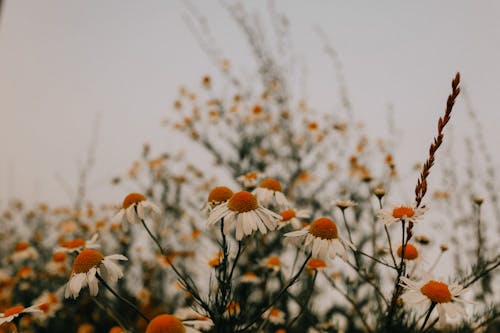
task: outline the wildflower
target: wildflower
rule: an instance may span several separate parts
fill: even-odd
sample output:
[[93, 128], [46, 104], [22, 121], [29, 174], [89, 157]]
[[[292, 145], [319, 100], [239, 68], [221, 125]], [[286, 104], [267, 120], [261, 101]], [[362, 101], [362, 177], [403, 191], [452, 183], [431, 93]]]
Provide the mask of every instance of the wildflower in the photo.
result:
[[205, 207], [205, 212], [209, 212], [214, 208], [219, 205], [228, 201], [233, 195], [234, 194], [232, 190], [227, 187], [223, 186], [219, 186], [212, 189], [208, 197], [207, 203]]
[[374, 193], [377, 198], [380, 199], [385, 195], [385, 189], [381, 186], [380, 185], [378, 186], [374, 189]]
[[96, 278], [96, 274], [100, 274], [101, 268], [105, 268], [107, 274], [107, 278], [112, 282], [116, 282], [119, 278], [123, 277], [123, 273], [121, 269], [113, 260], [129, 260], [124, 256], [119, 254], [115, 254], [104, 257], [99, 251], [92, 249], [85, 249], [74, 259], [73, 267], [70, 279], [66, 286], [65, 294], [65, 298], [69, 298], [71, 296], [76, 299], [82, 287], [88, 284], [91, 296], [96, 296], [98, 292], [98, 281]]
[[315, 258], [323, 259], [328, 255], [333, 259], [338, 253], [345, 261], [346, 257], [345, 245], [354, 249], [354, 245], [349, 242], [338, 235], [337, 225], [331, 219], [324, 217], [314, 220], [309, 226], [307, 226], [300, 230], [287, 233], [285, 236], [290, 237], [296, 237], [305, 238], [304, 245], [312, 247], [312, 257]]
[[146, 197], [142, 194], [138, 193], [129, 193], [125, 198], [122, 204], [122, 207], [119, 211], [113, 218], [112, 222], [119, 222], [123, 223], [127, 221], [132, 224], [139, 223], [147, 216], [145, 215], [151, 214], [155, 218], [159, 217], [161, 213], [159, 208], [154, 204], [148, 201]]
[[325, 261], [321, 259], [312, 258], [308, 260], [306, 267], [306, 269], [310, 272], [320, 271], [325, 269], [326, 267], [327, 266]]
[[[411, 244], [406, 244], [405, 248], [404, 259], [409, 260], [414, 260], [418, 258], [419, 257], [419, 253], [416, 247]], [[403, 254], [402, 253], [402, 245], [400, 245], [397, 250], [397, 255], [401, 258]]]
[[454, 284], [448, 285], [440, 281], [435, 280], [429, 275], [420, 281], [414, 281], [405, 277], [401, 277], [401, 285], [408, 290], [401, 297], [403, 301], [408, 304], [418, 304], [423, 305], [429, 308], [432, 302], [436, 304], [439, 316], [439, 322], [441, 325], [446, 323], [446, 317], [454, 318], [458, 314], [465, 315], [465, 311], [462, 305], [458, 304], [466, 302], [462, 299], [457, 298], [461, 295], [468, 289], [464, 289], [460, 284]]
[[247, 272], [242, 275], [240, 279], [241, 283], [244, 283], [257, 284], [261, 282], [261, 280], [255, 273], [251, 272]]
[[276, 308], [271, 308], [266, 311], [262, 314], [262, 318], [267, 320], [273, 324], [276, 325], [284, 324], [285, 322], [285, 316], [284, 312]]
[[476, 197], [474, 198], [473, 199], [474, 203], [479, 206], [482, 205], [482, 204], [484, 201], [485, 200], [481, 197]]
[[172, 315], [166, 314], [161, 314], [152, 319], [149, 323], [146, 329], [146, 333], [182, 333], [186, 332], [185, 328], [182, 322], [176, 317]]
[[267, 268], [272, 270], [275, 271], [275, 272], [280, 270], [282, 266], [281, 259], [277, 256], [271, 256], [267, 258], [266, 258], [262, 261], [262, 265]]
[[344, 210], [347, 208], [352, 207], [357, 205], [357, 203], [353, 201], [349, 200], [336, 200], [335, 202], [334, 200], [334, 205], [336, 205], [339, 209]]
[[256, 172], [253, 172], [240, 176], [236, 179], [239, 182], [246, 188], [251, 188], [256, 186], [258, 181], [264, 177], [265, 176], [261, 173]]
[[37, 259], [39, 255], [36, 249], [31, 246], [28, 242], [27, 242], [22, 241], [17, 243], [15, 247], [14, 252], [10, 257], [11, 260], [16, 263], [29, 259], [31, 260], [35, 260]]
[[285, 196], [282, 192], [282, 187], [279, 181], [275, 179], [271, 178], [266, 178], [268, 179], [263, 180], [260, 184], [252, 193], [257, 197], [260, 202], [266, 206], [270, 204], [273, 198], [275, 199], [276, 203], [280, 206], [284, 207], [288, 207], [289, 203]]
[[119, 326], [115, 326], [111, 328], [108, 333], [123, 333], [126, 331], [122, 331], [124, 330]]
[[424, 235], [418, 235], [415, 237], [415, 241], [422, 245], [428, 245], [431, 243], [431, 239]]
[[300, 218], [309, 218], [310, 216], [309, 211], [307, 210], [301, 210], [290, 209], [282, 211], [281, 210], [280, 214], [282, 218], [279, 224], [278, 229], [281, 229], [291, 224], [295, 229], [299, 228], [303, 225], [299, 219]]
[[252, 194], [244, 190], [233, 195], [229, 201], [214, 208], [211, 212], [207, 221], [208, 225], [213, 225], [224, 218], [224, 234], [228, 234], [234, 223], [236, 223], [236, 239], [240, 240], [245, 236], [251, 235], [257, 229], [264, 234], [269, 230], [274, 230], [277, 226], [277, 220], [281, 220], [281, 216], [259, 205], [256, 197]]
[[0, 325], [1, 325], [7, 322], [11, 322], [14, 319], [20, 315], [24, 313], [32, 313], [41, 312], [38, 305], [34, 305], [27, 308], [26, 308], [22, 305], [17, 305], [12, 307], [11, 307], [4, 310], [3, 313], [0, 313]]
[[64, 239], [60, 241], [60, 246], [55, 249], [55, 252], [79, 252], [86, 248], [92, 248], [96, 249], [100, 247], [100, 244], [97, 243], [98, 235], [96, 232], [90, 239], [86, 241], [82, 238], [77, 238], [70, 240], [64, 240]]
[[41, 304], [37, 307], [43, 312], [37, 316], [37, 320], [43, 322], [50, 318], [54, 317], [57, 312], [62, 308], [62, 304], [59, 298], [56, 294], [44, 291], [39, 297], [35, 299], [34, 304]]
[[381, 209], [377, 214], [380, 220], [387, 225], [393, 224], [391, 223], [405, 220], [403, 221], [411, 222], [415, 223], [420, 219], [427, 209], [423, 207], [416, 208], [415, 204], [410, 205], [405, 205], [393, 206], [388, 209]]

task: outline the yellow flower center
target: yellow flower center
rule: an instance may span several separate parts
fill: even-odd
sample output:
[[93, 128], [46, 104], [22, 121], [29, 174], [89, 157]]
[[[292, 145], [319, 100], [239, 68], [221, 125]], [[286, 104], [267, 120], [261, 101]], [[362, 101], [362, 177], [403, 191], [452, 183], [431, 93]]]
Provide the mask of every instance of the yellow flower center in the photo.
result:
[[296, 214], [295, 210], [291, 209], [289, 210], [287, 210], [280, 212], [280, 214], [282, 218], [282, 222], [286, 222], [290, 220], [296, 216]]
[[5, 309], [4, 312], [4, 317], [6, 317], [18, 314], [22, 312], [25, 308], [25, 307], [21, 305], [17, 305], [10, 308]]
[[407, 218], [413, 217], [414, 213], [414, 209], [412, 207], [406, 206], [400, 206], [395, 208], [394, 207], [392, 214], [393, 217], [396, 218], [400, 219], [406, 216]]
[[278, 180], [271, 178], [267, 178], [260, 183], [259, 187], [264, 188], [275, 191], [281, 192], [282, 190], [282, 188], [280, 183]]
[[181, 321], [175, 316], [166, 314], [162, 314], [157, 316], [151, 320], [146, 329], [146, 333], [185, 333], [185, 328]]
[[[415, 246], [411, 245], [412, 244], [407, 244], [405, 248], [405, 253], [404, 255], [405, 259], [409, 260], [413, 260], [419, 257], [418, 251]], [[402, 257], [402, 246], [399, 246], [398, 250], [397, 248], [397, 255], [400, 257]]]
[[16, 252], [19, 252], [24, 250], [28, 248], [29, 247], [29, 243], [22, 241], [18, 243], [17, 242], [15, 249]]
[[321, 269], [326, 267], [326, 262], [320, 259], [310, 259], [307, 264], [307, 268], [310, 270], [312, 270]]
[[451, 301], [452, 297], [447, 285], [444, 283], [433, 280], [428, 282], [428, 283], [421, 287], [420, 291], [426, 296], [434, 303], [446, 303]]
[[210, 193], [208, 197], [208, 202], [215, 202], [217, 203], [224, 202], [230, 199], [233, 195], [233, 191], [227, 187], [223, 186], [219, 186], [221, 187], [215, 187]]
[[338, 237], [338, 231], [336, 225], [332, 220], [328, 218], [322, 217], [312, 222], [309, 229], [309, 234], [322, 239], [334, 239]]
[[88, 272], [92, 268], [96, 267], [103, 261], [104, 257], [100, 252], [93, 249], [85, 249], [77, 255], [74, 261], [73, 266], [73, 272], [77, 274], [80, 273], [84, 273]]
[[122, 206], [123, 209], [126, 209], [132, 205], [146, 200], [146, 198], [143, 194], [139, 193], [131, 193], [127, 195], [123, 201]]
[[237, 193], [232, 196], [228, 203], [228, 208], [233, 211], [240, 213], [242, 213], [254, 210], [258, 208], [258, 202], [255, 196], [249, 192], [245, 191], [242, 191]]

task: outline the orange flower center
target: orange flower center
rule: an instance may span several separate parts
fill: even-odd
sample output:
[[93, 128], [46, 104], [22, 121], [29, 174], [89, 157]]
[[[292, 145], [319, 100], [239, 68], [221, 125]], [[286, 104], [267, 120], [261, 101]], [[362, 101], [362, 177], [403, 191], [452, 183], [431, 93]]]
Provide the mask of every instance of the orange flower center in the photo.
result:
[[29, 243], [22, 241], [18, 243], [17, 242], [15, 249], [16, 252], [19, 252], [24, 250], [28, 248], [29, 247]]
[[243, 191], [237, 193], [232, 196], [228, 203], [228, 208], [233, 211], [240, 213], [242, 213], [254, 210], [258, 208], [258, 202], [255, 196], [249, 192]]
[[109, 332], [110, 333], [121, 333], [123, 332], [122, 328], [118, 326], [115, 326], [111, 328]]
[[[413, 260], [417, 258], [419, 254], [418, 255], [418, 251], [415, 246], [411, 245], [412, 244], [407, 244], [405, 248], [405, 256], [404, 254], [405, 259], [409, 260]], [[397, 255], [400, 257], [402, 257], [402, 246], [399, 246], [398, 250], [397, 248]]]
[[74, 261], [73, 266], [73, 272], [77, 274], [80, 273], [84, 273], [88, 272], [91, 268], [96, 267], [101, 263], [104, 257], [100, 252], [93, 249], [85, 249], [77, 255]]
[[49, 303], [44, 303], [38, 306], [38, 308], [44, 312], [47, 313], [49, 311], [50, 307]]
[[5, 309], [4, 312], [4, 317], [6, 317], [18, 314], [22, 312], [25, 308], [25, 307], [21, 305], [17, 305], [10, 308]]
[[253, 172], [255, 173], [249, 173], [245, 174], [244, 178], [245, 177], [247, 179], [256, 179], [257, 177], [257, 173]]
[[215, 187], [210, 193], [208, 197], [208, 202], [218, 202], [216, 203], [224, 202], [230, 199], [233, 195], [233, 191], [227, 187], [223, 186], [219, 186], [221, 187]]
[[85, 246], [86, 241], [84, 239], [80, 238], [77, 238], [72, 240], [66, 241], [61, 241], [61, 246], [69, 249], [73, 249]]
[[401, 206], [393, 209], [392, 216], [395, 218], [401, 219], [401, 218], [405, 217], [405, 216], [410, 218], [411, 217], [414, 215], [414, 210], [412, 207], [406, 206]]
[[280, 310], [275, 308], [273, 308], [272, 310], [271, 308], [270, 315], [272, 317], [278, 317], [280, 314]]
[[146, 200], [146, 198], [143, 194], [139, 193], [131, 193], [127, 195], [123, 201], [122, 206], [122, 208], [126, 209], [132, 205]]
[[260, 183], [259, 187], [264, 188], [275, 191], [281, 192], [282, 190], [282, 188], [280, 182], [275, 179], [271, 178], [267, 178]]
[[296, 216], [296, 214], [295, 210], [291, 209], [290, 210], [286, 210], [281, 212], [280, 214], [282, 218], [282, 222], [286, 222], [290, 220]]
[[146, 329], [146, 333], [185, 333], [185, 328], [181, 321], [175, 316], [166, 314], [162, 314], [157, 316], [151, 320]]
[[276, 256], [272, 256], [267, 259], [266, 263], [268, 266], [279, 267], [280, 267], [281, 263], [280, 258]]
[[421, 292], [430, 299], [433, 303], [446, 303], [451, 301], [452, 297], [447, 285], [444, 283], [433, 280], [431, 280], [420, 289]]
[[307, 268], [311, 270], [325, 268], [326, 266], [326, 262], [320, 259], [310, 259], [307, 264]]
[[62, 252], [58, 252], [54, 253], [54, 254], [52, 258], [54, 262], [61, 262], [65, 260], [66, 258], [66, 253]]
[[334, 239], [338, 237], [338, 231], [335, 223], [331, 219], [323, 217], [316, 220], [312, 222], [309, 229], [309, 233], [316, 237], [323, 239]]

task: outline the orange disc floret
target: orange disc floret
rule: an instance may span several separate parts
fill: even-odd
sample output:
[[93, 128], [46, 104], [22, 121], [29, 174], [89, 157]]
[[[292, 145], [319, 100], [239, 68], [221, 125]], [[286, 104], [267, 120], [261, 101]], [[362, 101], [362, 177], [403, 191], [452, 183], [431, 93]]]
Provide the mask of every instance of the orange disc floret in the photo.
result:
[[338, 231], [335, 223], [331, 219], [324, 217], [317, 219], [310, 224], [309, 230], [309, 234], [322, 239], [334, 239], [338, 237]]
[[259, 187], [264, 188], [271, 190], [280, 192], [282, 191], [282, 187], [279, 181], [275, 179], [271, 178], [267, 178], [260, 183]]
[[80, 273], [84, 273], [88, 272], [91, 268], [96, 267], [101, 263], [104, 257], [99, 251], [92, 249], [85, 249], [77, 255], [74, 261], [73, 266], [73, 272], [77, 274]]
[[320, 259], [310, 259], [307, 264], [307, 268], [310, 270], [314, 270], [321, 269], [326, 267], [326, 262]]
[[427, 283], [421, 287], [420, 291], [426, 296], [434, 303], [446, 303], [451, 301], [452, 297], [447, 285], [444, 283], [433, 280], [431, 280]]
[[120, 333], [124, 332], [122, 328], [118, 326], [116, 326], [112, 327], [109, 331], [109, 333]]
[[166, 314], [161, 314], [152, 319], [147, 326], [146, 333], [185, 333], [185, 328], [181, 321], [176, 317], [172, 315]]
[[251, 172], [253, 173], [248, 173], [243, 176], [247, 179], [256, 179], [257, 177], [257, 173], [255, 172]]
[[233, 211], [240, 213], [242, 213], [254, 210], [258, 208], [258, 202], [256, 197], [252, 193], [245, 191], [240, 191], [242, 192], [235, 193], [230, 199], [228, 203], [228, 208]]
[[212, 189], [208, 197], [208, 202], [215, 202], [217, 203], [224, 202], [230, 199], [233, 195], [233, 191], [227, 187], [223, 186], [219, 186]]
[[276, 317], [280, 315], [281, 311], [279, 309], [275, 308], [274, 308], [270, 310], [270, 317]]
[[[405, 253], [404, 255], [405, 259], [410, 260], [415, 260], [419, 255], [418, 251], [415, 246], [411, 245], [412, 244], [407, 244], [405, 248]], [[397, 250], [397, 255], [400, 257], [402, 257], [402, 246], [399, 246]]]
[[20, 241], [22, 242], [18, 242], [15, 247], [15, 251], [18, 252], [25, 250], [29, 247], [29, 243], [28, 242]]
[[53, 254], [52, 259], [55, 262], [63, 262], [66, 258], [66, 253], [62, 252], [57, 252]]
[[408, 206], [400, 206], [394, 208], [392, 214], [393, 217], [396, 218], [400, 219], [404, 217], [413, 217], [414, 213], [414, 209], [412, 207]]
[[143, 194], [139, 193], [131, 193], [127, 195], [123, 201], [122, 206], [122, 208], [126, 209], [131, 206], [131, 205], [136, 204], [147, 199]]
[[24, 306], [20, 305], [15, 305], [15, 306], [8, 308], [4, 310], [4, 317], [6, 317], [18, 314], [22, 312], [25, 308]]
[[72, 240], [66, 241], [64, 240], [60, 242], [61, 246], [69, 249], [73, 249], [85, 246], [86, 241], [84, 239], [80, 238], [77, 238]]
[[46, 313], [50, 310], [50, 304], [48, 303], [43, 303], [39, 305], [38, 308], [42, 311]]
[[286, 222], [290, 220], [296, 216], [296, 214], [295, 210], [291, 209], [289, 210], [287, 210], [280, 212], [280, 214], [282, 218], [281, 222]]
[[269, 257], [266, 261], [266, 265], [268, 266], [275, 267], [279, 267], [281, 266], [281, 262], [280, 258], [276, 256], [271, 256], [273, 257]]

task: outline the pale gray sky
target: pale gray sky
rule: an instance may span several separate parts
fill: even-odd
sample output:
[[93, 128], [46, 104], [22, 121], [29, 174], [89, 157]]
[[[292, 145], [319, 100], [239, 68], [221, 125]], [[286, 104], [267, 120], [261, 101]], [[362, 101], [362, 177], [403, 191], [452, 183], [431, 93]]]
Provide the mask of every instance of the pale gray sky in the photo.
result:
[[[90, 182], [89, 198], [98, 201], [120, 201], [123, 194], [108, 190], [110, 177], [128, 168], [132, 160], [138, 158], [143, 142], [151, 142], [156, 150], [182, 147], [186, 143], [171, 140], [160, 122], [167, 113], [180, 84], [196, 85], [202, 75], [216, 72], [182, 19], [186, 9], [180, 1], [82, 0], [78, 1], [56, 0], [35, 1], [7, 0], [3, 8], [0, 26], [0, 201], [13, 197], [62, 203], [68, 202], [64, 191], [55, 179], [56, 172], [72, 185], [76, 183], [77, 162], [82, 160], [90, 140], [93, 121], [98, 113], [102, 115], [97, 160]], [[456, 70], [461, 71], [463, 80], [485, 126], [485, 137], [495, 144], [499, 140], [497, 94], [500, 89], [500, 1], [283, 1], [275, 2], [289, 16], [295, 50], [308, 66], [307, 94], [312, 105], [326, 113], [338, 103], [332, 100], [335, 73], [313, 29], [316, 24], [326, 31], [341, 57], [355, 112], [358, 118], [366, 122], [371, 134], [384, 136], [387, 105], [393, 103], [397, 124], [405, 133], [398, 149], [401, 158], [409, 165], [424, 158], [449, 91], [449, 83]], [[254, 64], [241, 34], [219, 1], [193, 1], [207, 18], [220, 45], [238, 69]], [[459, 104], [452, 121], [459, 130], [467, 128], [467, 118]], [[259, 0], [251, 3], [265, 17], [267, 2]], [[500, 160], [497, 152], [495, 162]]]

